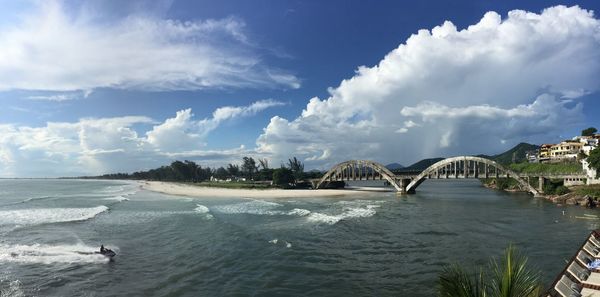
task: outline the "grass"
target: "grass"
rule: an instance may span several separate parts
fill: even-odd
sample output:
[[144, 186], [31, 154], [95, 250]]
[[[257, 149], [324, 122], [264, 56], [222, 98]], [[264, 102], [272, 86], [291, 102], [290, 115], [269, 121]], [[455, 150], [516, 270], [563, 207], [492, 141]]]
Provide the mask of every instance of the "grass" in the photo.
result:
[[572, 188], [573, 191], [578, 194], [583, 196], [588, 195], [592, 197], [600, 197], [600, 185], [587, 185], [583, 186], [576, 186]]
[[583, 172], [581, 164], [575, 163], [552, 164], [544, 163], [516, 163], [514, 164], [510, 164], [509, 167], [513, 171], [521, 173], [579, 173]]

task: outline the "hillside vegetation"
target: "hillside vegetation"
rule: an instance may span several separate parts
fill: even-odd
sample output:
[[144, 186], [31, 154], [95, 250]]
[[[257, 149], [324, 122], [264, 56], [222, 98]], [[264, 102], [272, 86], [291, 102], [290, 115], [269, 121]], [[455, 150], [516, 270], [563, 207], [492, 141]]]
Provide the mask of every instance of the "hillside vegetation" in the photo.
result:
[[582, 166], [578, 163], [555, 164], [539, 163], [519, 163], [515, 164], [511, 164], [507, 167], [516, 172], [523, 173], [583, 173]]
[[532, 144], [524, 143], [520, 143], [507, 151], [500, 154], [489, 156], [485, 155], [481, 155], [481, 157], [487, 158], [497, 162], [501, 164], [506, 165], [513, 163], [519, 163], [527, 161], [526, 156], [527, 151], [534, 151], [540, 147]]

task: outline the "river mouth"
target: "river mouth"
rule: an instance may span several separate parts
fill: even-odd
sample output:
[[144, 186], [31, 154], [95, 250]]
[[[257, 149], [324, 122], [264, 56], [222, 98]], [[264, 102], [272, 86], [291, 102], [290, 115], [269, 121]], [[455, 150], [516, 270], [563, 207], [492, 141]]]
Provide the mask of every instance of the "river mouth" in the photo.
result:
[[[194, 198], [171, 196], [136, 189], [135, 185], [121, 182], [32, 180], [28, 181], [2, 180], [2, 189], [15, 189], [0, 195], [0, 212], [7, 214], [0, 221], [0, 261], [4, 271], [0, 275], [0, 290], [19, 292], [26, 296], [79, 296], [93, 291], [97, 296], [124, 295], [159, 296], [173, 294], [184, 296], [220, 296], [237, 295], [282, 296], [314, 295], [321, 296], [434, 296], [438, 274], [443, 266], [455, 262], [476, 265], [487, 264], [490, 258], [500, 256], [509, 243], [515, 244], [541, 273], [546, 285], [557, 275], [590, 231], [599, 227], [597, 221], [579, 220], [574, 217], [597, 213], [578, 207], [561, 207], [523, 193], [507, 193], [483, 188], [477, 180], [429, 180], [424, 182], [414, 195], [402, 196], [385, 192], [338, 198], [251, 199], [237, 198]], [[117, 255], [112, 262], [95, 255], [85, 256], [101, 244], [116, 250]], [[33, 214], [36, 219], [25, 219], [19, 214]], [[52, 199], [26, 199], [48, 196]]]

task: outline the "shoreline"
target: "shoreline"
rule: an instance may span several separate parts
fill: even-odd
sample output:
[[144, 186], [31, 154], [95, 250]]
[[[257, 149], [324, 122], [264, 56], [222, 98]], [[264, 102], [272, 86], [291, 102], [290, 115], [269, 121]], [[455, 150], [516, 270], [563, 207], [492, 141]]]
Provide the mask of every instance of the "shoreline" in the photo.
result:
[[377, 190], [356, 189], [352, 190], [348, 189], [321, 189], [317, 190], [311, 189], [234, 189], [211, 187], [207, 187], [197, 186], [172, 182], [148, 181], [140, 181], [140, 187], [145, 190], [171, 195], [185, 196], [199, 198], [300, 198], [323, 197], [342, 197], [386, 193], [385, 191]]
[[[553, 203], [558, 206], [569, 205], [576, 205], [586, 207], [586, 203], [588, 199], [588, 197], [593, 199], [595, 197], [583, 194], [579, 194], [574, 192], [570, 192], [565, 194], [560, 195], [554, 194], [541, 194], [537, 197]], [[521, 189], [516, 188], [498, 189], [495, 185], [482, 182], [482, 185], [487, 188], [511, 193], [516, 193], [521, 192], [526, 193], [528, 192]]]

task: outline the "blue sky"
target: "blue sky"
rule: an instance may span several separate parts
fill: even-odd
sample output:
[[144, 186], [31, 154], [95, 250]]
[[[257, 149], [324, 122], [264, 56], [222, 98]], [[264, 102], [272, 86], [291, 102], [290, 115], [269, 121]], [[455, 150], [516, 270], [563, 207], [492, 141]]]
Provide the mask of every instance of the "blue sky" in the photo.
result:
[[0, 118], [0, 176], [60, 176], [149, 169], [177, 159], [190, 159], [209, 166], [218, 166], [241, 159], [244, 154], [269, 159], [273, 165], [292, 156], [298, 156], [311, 168], [325, 168], [346, 159], [366, 158], [386, 163], [397, 162], [409, 164], [426, 157], [500, 152], [522, 141], [540, 143], [569, 138], [588, 126], [600, 127], [597, 75], [600, 71], [599, 33], [597, 1], [458, 1], [380, 2], [352, 1], [127, 1], [0, 1]]

